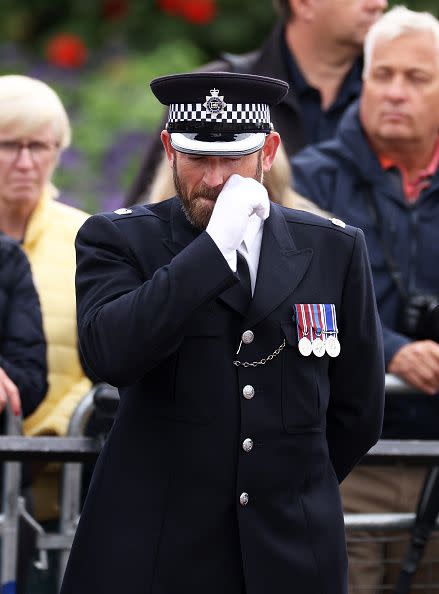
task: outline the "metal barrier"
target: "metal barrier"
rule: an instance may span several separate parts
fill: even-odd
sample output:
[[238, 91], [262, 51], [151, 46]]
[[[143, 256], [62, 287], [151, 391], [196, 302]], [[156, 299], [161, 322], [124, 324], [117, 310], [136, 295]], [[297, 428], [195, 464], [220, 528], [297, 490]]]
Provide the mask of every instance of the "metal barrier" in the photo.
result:
[[[56, 548], [61, 549], [59, 563], [59, 589], [66, 567], [70, 551], [80, 514], [81, 490], [82, 482], [81, 478], [82, 464], [69, 462], [64, 465], [62, 483], [62, 497], [61, 501], [59, 535], [62, 539], [61, 542], [55, 542]], [[76, 438], [84, 435], [87, 424], [95, 407], [95, 398], [99, 390], [105, 389], [117, 392], [115, 388], [96, 386], [86, 396], [77, 407], [70, 421], [68, 431], [68, 436]], [[102, 440], [94, 439], [94, 446], [100, 450], [102, 446]], [[38, 544], [44, 547], [44, 540]]]
[[[439, 466], [437, 460], [439, 441], [414, 441], [382, 440], [372, 449], [369, 457], [363, 462], [377, 464], [388, 464], [396, 461], [402, 462], [404, 467], [415, 465], [425, 467], [426, 473], [423, 486], [418, 496], [416, 513], [379, 513], [345, 514], [345, 523], [350, 565], [353, 579], [349, 589], [350, 594], [358, 594], [368, 592], [372, 594], [407, 594], [411, 593], [428, 594], [439, 593], [439, 537], [438, 529], [439, 495]], [[393, 376], [386, 376], [386, 397], [408, 393], [412, 394], [416, 391]], [[430, 543], [430, 547], [424, 559], [424, 547]]]
[[[3, 512], [0, 517], [0, 529], [2, 537], [2, 550], [0, 567], [1, 577], [1, 594], [14, 594], [16, 589], [19, 522], [21, 518], [26, 522], [39, 534], [43, 532], [42, 528], [26, 510], [24, 497], [20, 495], [22, 468], [21, 461], [8, 461], [4, 463], [3, 476], [3, 492], [2, 496], [3, 506]], [[15, 417], [12, 413], [8, 404], [6, 411], [6, 421], [5, 425], [6, 439], [12, 439], [16, 436], [21, 434], [21, 417]], [[46, 550], [40, 549], [40, 558], [36, 565], [41, 570], [47, 569], [48, 565]]]
[[[3, 473], [3, 513], [0, 517], [0, 533], [2, 537], [2, 551], [0, 567], [0, 594], [16, 594], [17, 559], [20, 517], [24, 519], [37, 532], [37, 548], [40, 553], [39, 560], [35, 563], [38, 569], [44, 570], [48, 568], [47, 551], [53, 549], [60, 551], [60, 561], [59, 584], [61, 582], [80, 512], [81, 482], [81, 471], [82, 463], [87, 460], [95, 460], [102, 447], [102, 440], [84, 436], [86, 426], [96, 406], [96, 396], [104, 391], [115, 399], [117, 395], [117, 390], [105, 384], [100, 384], [93, 387], [80, 402], [71, 418], [66, 437], [25, 437], [21, 435], [21, 420], [13, 416], [9, 409], [6, 412], [6, 434], [0, 437], [0, 459], [5, 461]], [[61, 509], [58, 533], [48, 534], [43, 529], [27, 511], [24, 498], [20, 496], [22, 461], [42, 460], [67, 462], [63, 465]]]
[[[19, 517], [25, 517], [38, 533], [37, 546], [40, 551], [39, 568], [47, 567], [46, 550], [53, 549], [60, 551], [59, 585], [61, 583], [80, 513], [81, 489], [81, 468], [84, 461], [95, 459], [100, 451], [103, 443], [101, 439], [84, 436], [85, 428], [96, 405], [96, 398], [102, 390], [110, 391], [114, 398], [117, 392], [114, 388], [101, 384], [94, 387], [82, 400], [72, 416], [66, 437], [22, 437], [16, 419], [8, 415], [8, 434], [0, 437], [0, 460], [7, 460], [4, 471], [3, 514], [0, 518], [0, 526], [3, 547], [0, 574], [1, 594], [14, 594], [15, 589], [6, 590], [5, 586], [15, 581]], [[58, 533], [46, 534], [38, 524], [26, 512], [23, 499], [19, 495], [21, 475], [21, 462], [35, 459], [64, 462], [62, 481], [61, 512]], [[417, 441], [381, 440], [369, 452], [363, 462], [368, 463], [391, 464], [398, 460], [431, 466], [439, 463], [439, 441]], [[400, 532], [412, 528], [415, 518], [415, 513], [402, 514], [345, 514], [345, 523], [348, 534], [364, 530]], [[413, 390], [394, 376], [386, 376], [386, 394], [396, 396]]]
[[[349, 559], [350, 566], [357, 575], [354, 583], [350, 585], [349, 594], [394, 594], [411, 593], [428, 594], [439, 593], [439, 559], [437, 555], [437, 548], [439, 523], [436, 519], [435, 530], [431, 540], [434, 544], [434, 549], [424, 561], [419, 565], [420, 559], [413, 555], [412, 548], [408, 557], [410, 539], [417, 517], [416, 513], [377, 513], [375, 514], [345, 514], [346, 536], [348, 547], [352, 555]], [[383, 554], [389, 545], [392, 547], [392, 554]], [[367, 549], [370, 545], [375, 553], [370, 556]], [[359, 554], [358, 547], [366, 547], [366, 551]], [[381, 553], [376, 558], [377, 550]], [[411, 560], [407, 566], [407, 559]], [[405, 571], [401, 572], [403, 566]]]
[[[1, 516], [2, 540], [1, 571], [2, 581], [2, 592], [6, 590], [15, 591], [17, 555], [18, 529], [21, 502], [19, 497], [21, 477], [21, 464], [18, 462], [6, 462], [4, 466], [3, 475], [3, 515]], [[21, 431], [21, 424], [19, 420], [12, 415], [9, 409], [7, 409], [6, 424], [5, 430], [8, 435], [18, 435]]]

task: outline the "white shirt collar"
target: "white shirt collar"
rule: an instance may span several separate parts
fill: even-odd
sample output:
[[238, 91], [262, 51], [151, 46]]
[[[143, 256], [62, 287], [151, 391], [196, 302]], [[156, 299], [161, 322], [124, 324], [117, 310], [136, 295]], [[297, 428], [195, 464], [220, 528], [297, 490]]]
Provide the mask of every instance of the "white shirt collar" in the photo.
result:
[[257, 214], [253, 214], [250, 218], [243, 240], [243, 243], [248, 253], [250, 253], [256, 238], [262, 230], [263, 221], [261, 219]]
[[263, 232], [263, 222], [260, 217], [255, 214], [250, 217], [249, 224], [238, 251], [245, 257], [249, 268], [252, 290], [252, 294], [254, 293], [259, 263]]

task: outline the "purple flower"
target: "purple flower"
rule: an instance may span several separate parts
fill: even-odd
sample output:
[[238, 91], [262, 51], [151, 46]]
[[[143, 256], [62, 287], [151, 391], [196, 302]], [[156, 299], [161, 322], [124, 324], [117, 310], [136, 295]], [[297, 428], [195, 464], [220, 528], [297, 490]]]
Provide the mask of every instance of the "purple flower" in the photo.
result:
[[77, 148], [70, 147], [61, 154], [60, 165], [63, 169], [70, 170], [74, 170], [84, 166], [85, 164], [85, 158], [83, 154]]
[[101, 202], [102, 210], [106, 212], [114, 211], [123, 206], [124, 197], [122, 192], [105, 195]]

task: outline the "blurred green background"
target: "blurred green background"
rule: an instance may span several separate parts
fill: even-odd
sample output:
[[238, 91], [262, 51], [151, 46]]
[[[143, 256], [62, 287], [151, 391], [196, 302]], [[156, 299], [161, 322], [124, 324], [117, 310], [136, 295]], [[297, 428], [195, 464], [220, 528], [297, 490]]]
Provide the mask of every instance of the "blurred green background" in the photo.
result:
[[[0, 73], [21, 73], [43, 79], [57, 90], [66, 106], [72, 121], [73, 143], [63, 156], [55, 178], [62, 200], [91, 212], [118, 208], [138, 168], [150, 134], [155, 129], [163, 110], [150, 92], [148, 84], [153, 77], [168, 73], [188, 71], [226, 51], [240, 53], [256, 48], [268, 34], [276, 19], [270, 0], [114, 0], [0, 0]], [[411, 0], [405, 4], [414, 9], [439, 13], [438, 0]]]

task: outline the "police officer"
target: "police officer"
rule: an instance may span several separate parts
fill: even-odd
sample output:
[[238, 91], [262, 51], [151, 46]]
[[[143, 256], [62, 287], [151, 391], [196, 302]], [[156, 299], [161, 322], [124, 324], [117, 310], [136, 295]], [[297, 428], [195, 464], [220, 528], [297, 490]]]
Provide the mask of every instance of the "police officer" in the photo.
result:
[[78, 328], [83, 356], [99, 378], [119, 387], [121, 400], [117, 418], [96, 467], [67, 568], [61, 594], [115, 594], [125, 589], [132, 593], [189, 594], [347, 593], [347, 566], [343, 520], [338, 484], [380, 436], [384, 387], [382, 341], [363, 235], [359, 230], [303, 212], [288, 210], [271, 203], [261, 182], [272, 163], [280, 140], [270, 122], [270, 107], [280, 101], [288, 89], [286, 83], [270, 78], [228, 73], [198, 73], [162, 77], [151, 82], [153, 92], [170, 110], [162, 141], [173, 172], [178, 195], [166, 202], [90, 217], [77, 237]]

